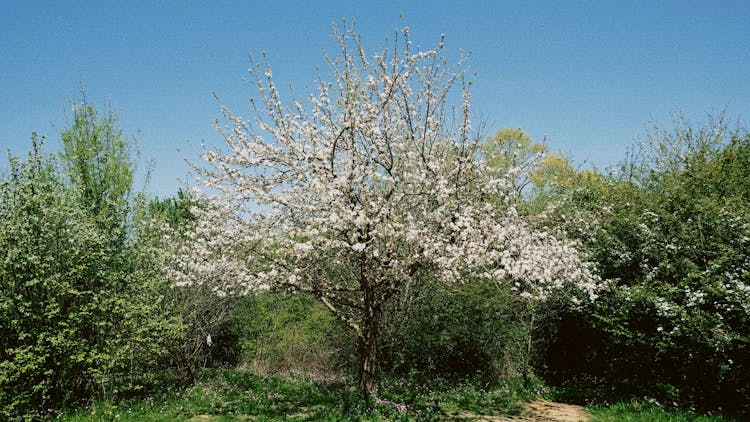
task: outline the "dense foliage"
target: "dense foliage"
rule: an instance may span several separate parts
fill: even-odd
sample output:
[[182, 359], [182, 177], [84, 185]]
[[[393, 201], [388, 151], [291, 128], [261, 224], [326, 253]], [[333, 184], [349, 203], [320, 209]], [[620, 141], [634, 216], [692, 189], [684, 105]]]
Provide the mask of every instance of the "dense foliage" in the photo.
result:
[[393, 301], [388, 316], [384, 321], [382, 350], [384, 367], [394, 373], [405, 375], [452, 377], [457, 378], [480, 375], [490, 379], [500, 377], [513, 378], [520, 371], [516, 366], [522, 359], [517, 359], [525, 336], [517, 314], [522, 309], [514, 292], [493, 283], [474, 283], [458, 286], [446, 286], [432, 282], [413, 286]]
[[256, 373], [267, 374], [276, 374], [288, 372], [305, 374], [321, 379], [331, 379], [340, 378], [350, 372], [354, 364], [356, 354], [350, 332], [321, 304], [312, 296], [304, 294], [291, 295], [282, 291], [266, 291], [243, 299], [243, 306], [238, 312], [231, 330], [239, 338], [238, 352], [245, 367]]
[[[129, 163], [124, 157], [107, 155], [126, 153], [118, 146], [97, 146], [98, 150], [85, 158], [67, 148], [60, 161], [43, 153], [41, 141], [33, 137], [31, 151], [26, 160], [10, 156], [10, 173], [0, 183], [0, 331], [3, 342], [0, 352], [0, 416], [5, 419], [22, 412], [40, 412], [96, 394], [105, 396], [137, 389], [152, 381], [163, 350], [165, 334], [172, 328], [169, 320], [161, 318], [157, 291], [161, 282], [147, 246], [130, 242], [126, 197], [130, 182], [126, 173], [120, 180], [79, 177]], [[110, 123], [100, 121], [86, 105], [82, 115], [77, 112], [71, 131], [100, 129]]]
[[[659, 131], [642, 146], [639, 155], [624, 162], [620, 170], [593, 188], [584, 185], [575, 195], [584, 195], [587, 199], [573, 206], [573, 211], [600, 221], [589, 233], [588, 246], [602, 276], [616, 281], [616, 286], [596, 303], [569, 314], [560, 327], [559, 340], [548, 349], [553, 366], [567, 377], [575, 373], [591, 375], [620, 393], [652, 394], [667, 400], [691, 403], [703, 408], [747, 408], [750, 389], [749, 341], [750, 337], [750, 234], [750, 136], [741, 132], [730, 132], [721, 121], [710, 121], [704, 128], [695, 128], [682, 124], [672, 133]], [[587, 357], [572, 365], [570, 359], [577, 355]]]

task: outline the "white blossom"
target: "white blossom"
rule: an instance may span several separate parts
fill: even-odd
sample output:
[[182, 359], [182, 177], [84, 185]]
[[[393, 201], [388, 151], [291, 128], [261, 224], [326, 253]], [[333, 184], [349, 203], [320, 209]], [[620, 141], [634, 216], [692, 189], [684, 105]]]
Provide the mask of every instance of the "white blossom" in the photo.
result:
[[[214, 200], [216, 214], [203, 216], [210, 221], [195, 240], [193, 262], [204, 261], [200, 270], [213, 274], [221, 270], [249, 286], [279, 283], [324, 294], [329, 284], [357, 285], [360, 280], [341, 268], [340, 276], [325, 275], [320, 266], [327, 262], [350, 265], [365, 260], [369, 282], [384, 290], [402, 285], [419, 272], [434, 268], [445, 282], [455, 282], [471, 272], [500, 282], [517, 281], [516, 289], [541, 300], [564, 285], [575, 284], [595, 297], [597, 283], [586, 264], [580, 260], [574, 244], [532, 226], [501, 198], [513, 197], [512, 181], [527, 169], [522, 165], [498, 176], [477, 155], [478, 136], [470, 134], [470, 92], [465, 90], [456, 125], [445, 115], [447, 94], [454, 82], [464, 80], [460, 67], [447, 65], [440, 54], [442, 46], [429, 52], [412, 53], [409, 42], [404, 45], [404, 55], [385, 50], [368, 61], [345, 55], [335, 62], [339, 77], [331, 83], [320, 82], [317, 94], [310, 94], [306, 105], [296, 102], [287, 108], [274, 87], [270, 68], [250, 72], [256, 77], [263, 105], [252, 123], [225, 110], [230, 126], [222, 128], [228, 151], [206, 151], [207, 168], [202, 172], [204, 185], [220, 193]], [[243, 240], [257, 240], [266, 249], [261, 258], [270, 268], [254, 269], [251, 261], [233, 265], [229, 256], [207, 257], [212, 247], [227, 250]], [[299, 268], [307, 271], [291, 281], [289, 274]], [[352, 43], [356, 37], [344, 33], [343, 42]]]

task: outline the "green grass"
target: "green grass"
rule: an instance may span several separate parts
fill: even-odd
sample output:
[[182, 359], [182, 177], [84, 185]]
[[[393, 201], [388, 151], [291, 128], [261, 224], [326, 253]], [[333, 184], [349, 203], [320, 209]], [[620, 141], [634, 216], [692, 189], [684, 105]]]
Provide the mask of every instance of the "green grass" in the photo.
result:
[[589, 409], [594, 416], [592, 422], [729, 422], [734, 420], [722, 416], [712, 415], [703, 415], [690, 411], [683, 410], [675, 408], [667, 409], [658, 405], [652, 401], [635, 401], [627, 403], [616, 403], [608, 407], [593, 407]]
[[388, 378], [381, 382], [377, 398], [370, 408], [364, 405], [352, 383], [332, 382], [318, 382], [299, 376], [264, 377], [238, 370], [213, 370], [204, 373], [194, 387], [170, 391], [136, 400], [96, 402], [89, 407], [60, 415], [59, 420], [72, 422], [83, 421], [231, 421], [314, 420], [328, 421], [351, 420], [378, 421], [421, 420], [441, 420], [475, 414], [511, 415], [520, 413], [527, 398], [516, 385], [489, 385], [479, 380], [412, 382], [397, 378]]
[[[498, 415], [511, 416], [520, 414], [525, 404], [543, 391], [539, 385], [526, 389], [518, 383], [496, 384], [486, 383], [480, 378], [457, 381], [440, 380], [418, 381], [394, 377], [385, 377], [380, 383], [377, 400], [369, 407], [363, 404], [352, 382], [316, 381], [306, 377], [292, 375], [278, 376], [259, 376], [245, 371], [230, 369], [205, 371], [193, 387], [166, 391], [156, 395], [127, 400], [94, 402], [91, 406], [59, 415], [59, 420], [70, 422], [97, 421], [233, 421], [335, 421], [356, 420], [361, 421], [470, 420], [480, 415]], [[638, 400], [588, 408], [596, 422], [729, 422], [734, 420], [721, 416], [701, 415], [694, 412], [661, 406], [653, 400]]]

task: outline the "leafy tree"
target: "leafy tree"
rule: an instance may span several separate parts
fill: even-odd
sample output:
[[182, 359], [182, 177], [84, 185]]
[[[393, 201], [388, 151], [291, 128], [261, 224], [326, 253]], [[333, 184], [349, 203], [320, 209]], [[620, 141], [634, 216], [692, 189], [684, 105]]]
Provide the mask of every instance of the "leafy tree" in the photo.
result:
[[191, 211], [191, 207], [201, 207], [201, 202], [192, 197], [190, 193], [180, 188], [175, 197], [168, 197], [162, 200], [157, 198], [149, 202], [147, 206], [147, 215], [146, 219], [157, 219], [166, 223], [172, 228], [178, 229], [184, 227], [197, 219]]
[[86, 134], [118, 133], [112, 120], [97, 118], [93, 108], [83, 107], [85, 113], [76, 115], [72, 128], [63, 132], [66, 144], [60, 159], [43, 153], [41, 141], [34, 135], [31, 150], [26, 160], [10, 156], [11, 173], [0, 181], [0, 333], [3, 339], [0, 360], [0, 418], [13, 419], [26, 412], [31, 418], [53, 409], [95, 396], [108, 397], [125, 391], [136, 391], [156, 381], [169, 336], [177, 327], [178, 322], [162, 314], [160, 289], [166, 281], [161, 273], [158, 250], [137, 237], [139, 229], [125, 218], [132, 208], [126, 197], [130, 189], [132, 166], [122, 148], [89, 139]]
[[124, 236], [125, 219], [129, 210], [135, 165], [133, 158], [133, 143], [126, 138], [117, 124], [117, 119], [113, 112], [107, 112], [101, 117], [94, 107], [84, 99], [73, 103], [73, 118], [71, 126], [61, 133], [62, 147], [60, 157], [71, 186], [77, 193], [82, 206], [94, 217], [103, 228], [116, 231], [122, 240]]
[[573, 199], [570, 194], [574, 191], [591, 188], [600, 178], [595, 170], [578, 170], [570, 160], [558, 152], [551, 152], [543, 142], [536, 142], [520, 128], [504, 128], [487, 138], [480, 147], [481, 155], [487, 162], [487, 167], [497, 176], [502, 177], [512, 171], [518, 173], [513, 180], [513, 188], [516, 192], [517, 207], [525, 214], [536, 215], [546, 214], [564, 207], [565, 201]]
[[[216, 209], [203, 215], [203, 235], [197, 235], [178, 270], [184, 271], [186, 284], [199, 273], [246, 283], [247, 290], [276, 285], [315, 296], [356, 334], [359, 354], [359, 387], [367, 401], [372, 397], [377, 370], [377, 352], [382, 316], [391, 297], [426, 273], [447, 284], [475, 278], [510, 283], [525, 296], [541, 298], [568, 282], [592, 290], [595, 281], [579, 258], [573, 245], [531, 225], [504, 201], [477, 201], [481, 197], [510, 198], [515, 194], [513, 181], [523, 170], [516, 168], [501, 176], [492, 172], [477, 158], [479, 141], [472, 133], [469, 117], [470, 95], [461, 65], [449, 66], [443, 53], [443, 43], [430, 51], [413, 51], [406, 28], [396, 38], [393, 47], [367, 57], [356, 33], [336, 33], [341, 55], [330, 60], [334, 81], [318, 83], [318, 93], [310, 94], [306, 104], [296, 101], [284, 106], [269, 67], [254, 67], [250, 72], [257, 82], [262, 101], [256, 105], [257, 118], [252, 124], [226, 111], [231, 127], [223, 131], [229, 151], [206, 151], [207, 166], [201, 171], [207, 186], [217, 190]], [[200, 257], [211, 256], [211, 248], [228, 252], [218, 256], [240, 258], [239, 263], [207, 262]], [[455, 83], [463, 84], [462, 103], [453, 108], [449, 103]]]
[[532, 181], [532, 174], [540, 163], [540, 159], [549, 151], [543, 143], [534, 142], [531, 137], [519, 128], [503, 128], [485, 141], [481, 147], [481, 151], [487, 161], [488, 168], [495, 169], [501, 178], [509, 171], [516, 169], [520, 170], [520, 174], [513, 181], [513, 189], [520, 195], [529, 185]]

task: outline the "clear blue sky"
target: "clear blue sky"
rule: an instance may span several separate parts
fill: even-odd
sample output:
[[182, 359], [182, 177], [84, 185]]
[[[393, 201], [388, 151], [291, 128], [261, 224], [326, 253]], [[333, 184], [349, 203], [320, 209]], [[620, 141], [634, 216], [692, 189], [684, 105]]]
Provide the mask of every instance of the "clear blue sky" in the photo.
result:
[[[729, 117], [747, 123], [750, 109], [750, 1], [740, 1], [378, 1], [88, 1], [0, 1], [0, 148], [20, 155], [27, 151], [32, 130], [47, 136], [49, 150], [57, 149], [71, 101], [77, 97], [80, 85], [86, 86], [88, 100], [100, 109], [107, 103], [118, 113], [123, 131], [137, 138], [145, 157], [156, 160], [149, 191], [163, 197], [174, 192], [189, 172], [183, 156], [194, 157], [203, 142], [211, 146], [222, 143], [212, 124], [221, 112], [213, 93], [240, 115], [249, 116], [247, 99], [255, 94], [252, 85], [245, 82], [249, 54], [268, 53], [276, 81], [281, 85], [291, 82], [299, 92], [316, 77], [316, 66], [324, 67], [323, 51], [335, 53], [330, 26], [342, 18], [354, 18], [366, 46], [373, 52], [400, 25], [402, 13], [416, 44], [430, 49], [444, 32], [448, 52], [471, 50], [470, 69], [476, 72], [473, 110], [487, 122], [488, 133], [506, 126], [521, 127], [538, 140], [546, 136], [549, 147], [601, 168], [623, 159], [626, 149], [643, 136], [653, 122], [671, 128], [672, 114], [680, 112], [694, 122], [702, 122], [708, 113], [726, 112]], [[3, 153], [0, 169], [8, 167]]]

